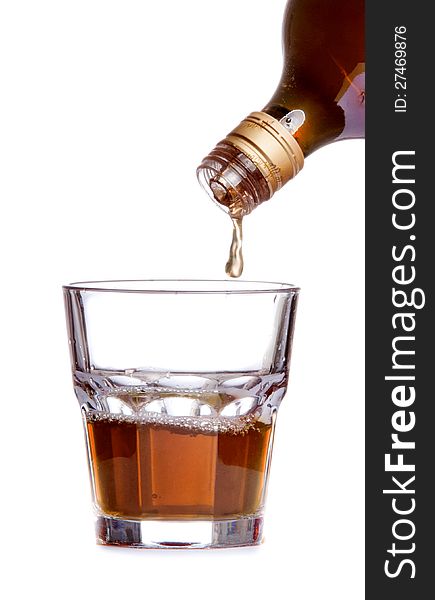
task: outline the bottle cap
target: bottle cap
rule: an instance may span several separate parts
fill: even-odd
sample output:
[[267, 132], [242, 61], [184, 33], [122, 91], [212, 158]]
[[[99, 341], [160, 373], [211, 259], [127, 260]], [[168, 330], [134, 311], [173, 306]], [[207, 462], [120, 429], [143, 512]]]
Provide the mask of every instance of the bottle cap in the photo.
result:
[[253, 112], [245, 119], [226, 137], [226, 141], [230, 143], [247, 156], [258, 169], [266, 180], [271, 196], [296, 175], [302, 168], [304, 164], [304, 155], [297, 141], [285, 126], [276, 119], [264, 112]]

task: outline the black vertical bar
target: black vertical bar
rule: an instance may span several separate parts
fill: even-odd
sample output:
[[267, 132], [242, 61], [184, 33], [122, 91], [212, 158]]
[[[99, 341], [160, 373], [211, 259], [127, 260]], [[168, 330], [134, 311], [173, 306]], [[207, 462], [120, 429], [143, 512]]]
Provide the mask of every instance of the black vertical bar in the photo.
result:
[[[366, 599], [416, 600], [431, 597], [435, 594], [432, 544], [435, 531], [433, 509], [434, 491], [435, 396], [431, 382], [431, 372], [435, 370], [435, 353], [431, 343], [435, 333], [433, 304], [434, 288], [432, 213], [435, 205], [434, 194], [429, 185], [433, 148], [427, 147], [433, 135], [434, 104], [431, 97], [434, 26], [429, 15], [431, 3], [396, 0], [366, 0], [367, 92], [366, 164]], [[385, 470], [398, 468], [402, 460], [405, 470]], [[394, 177], [393, 170], [396, 162], [399, 166]]]

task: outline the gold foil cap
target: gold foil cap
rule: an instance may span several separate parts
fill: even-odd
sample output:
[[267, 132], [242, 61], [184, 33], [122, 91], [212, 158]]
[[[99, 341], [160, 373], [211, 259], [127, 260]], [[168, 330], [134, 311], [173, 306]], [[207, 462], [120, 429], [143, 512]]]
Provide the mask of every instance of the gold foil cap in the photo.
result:
[[246, 155], [254, 164], [262, 174], [268, 184], [271, 196], [297, 174], [302, 168], [304, 164], [304, 155], [299, 145], [293, 136], [278, 120], [263, 112], [253, 112], [245, 119], [226, 137], [226, 141], [230, 143]]

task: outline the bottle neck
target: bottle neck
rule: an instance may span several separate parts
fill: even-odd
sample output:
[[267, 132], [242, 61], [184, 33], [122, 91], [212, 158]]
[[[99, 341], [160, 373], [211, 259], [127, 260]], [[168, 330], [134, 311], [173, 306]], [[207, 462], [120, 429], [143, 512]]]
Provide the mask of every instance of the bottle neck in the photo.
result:
[[290, 110], [298, 109], [303, 111], [306, 117], [304, 124], [295, 134], [295, 138], [306, 157], [324, 145], [337, 141], [352, 138], [363, 138], [365, 134], [365, 62], [359, 62], [350, 73], [343, 74], [333, 89], [322, 95], [319, 91], [313, 91], [308, 86], [301, 83], [290, 89], [285, 82], [281, 82], [273, 96], [263, 111], [279, 120]]
[[[288, 119], [289, 124], [284, 124], [265, 112], [257, 112], [251, 114], [222, 141], [216, 147], [202, 162], [197, 171], [199, 181], [211, 197], [215, 201], [234, 218], [240, 218], [250, 213], [256, 206], [272, 197], [274, 193], [299, 172], [304, 162], [304, 154], [287, 126], [292, 122]], [[296, 121], [301, 117], [296, 115]]]

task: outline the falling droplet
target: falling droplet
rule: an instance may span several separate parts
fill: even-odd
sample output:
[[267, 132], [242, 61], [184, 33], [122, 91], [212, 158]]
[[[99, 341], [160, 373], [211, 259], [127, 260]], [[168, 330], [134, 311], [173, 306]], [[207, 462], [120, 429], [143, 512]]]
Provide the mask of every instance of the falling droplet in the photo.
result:
[[234, 278], [238, 278], [242, 274], [244, 263], [243, 265], [242, 242], [243, 238], [242, 231], [242, 218], [232, 218], [233, 228], [233, 233], [228, 260], [225, 267], [225, 271], [227, 275]]

